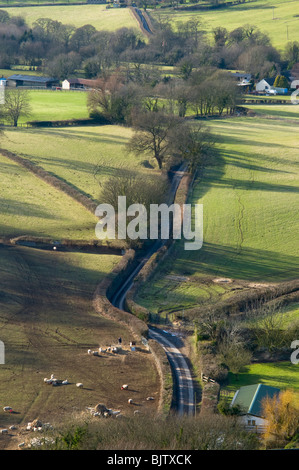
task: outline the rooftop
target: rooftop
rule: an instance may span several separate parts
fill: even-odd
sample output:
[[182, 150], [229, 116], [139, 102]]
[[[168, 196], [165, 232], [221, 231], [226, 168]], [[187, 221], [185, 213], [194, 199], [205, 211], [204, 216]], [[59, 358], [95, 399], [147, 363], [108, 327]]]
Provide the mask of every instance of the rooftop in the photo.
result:
[[242, 410], [245, 414], [250, 414], [255, 416], [262, 417], [262, 401], [267, 397], [272, 398], [280, 393], [280, 389], [273, 387], [261, 384], [256, 384], [254, 385], [244, 386], [239, 389], [236, 393], [232, 401], [231, 405], [239, 405]]
[[46, 83], [52, 81], [57, 81], [53, 78], [45, 77], [30, 75], [15, 74], [8, 77], [8, 80], [17, 80], [24, 81], [35, 82]]

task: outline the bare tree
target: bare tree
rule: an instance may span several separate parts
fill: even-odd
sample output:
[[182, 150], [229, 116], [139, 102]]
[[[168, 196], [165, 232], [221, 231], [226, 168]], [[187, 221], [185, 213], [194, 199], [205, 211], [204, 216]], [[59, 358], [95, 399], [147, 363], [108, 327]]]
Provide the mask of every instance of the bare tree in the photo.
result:
[[6, 119], [12, 122], [15, 127], [17, 127], [19, 119], [24, 116], [29, 117], [31, 113], [30, 98], [28, 91], [19, 88], [14, 90], [6, 90], [5, 94], [4, 115]]
[[173, 156], [173, 145], [174, 135], [181, 125], [181, 120], [173, 115], [167, 115], [159, 111], [157, 112], [137, 112], [133, 119], [133, 128], [135, 129], [135, 133], [129, 142], [128, 147], [127, 147], [129, 151], [137, 154], [144, 153], [148, 154], [154, 158], [158, 164], [159, 169], [161, 169], [166, 160]]

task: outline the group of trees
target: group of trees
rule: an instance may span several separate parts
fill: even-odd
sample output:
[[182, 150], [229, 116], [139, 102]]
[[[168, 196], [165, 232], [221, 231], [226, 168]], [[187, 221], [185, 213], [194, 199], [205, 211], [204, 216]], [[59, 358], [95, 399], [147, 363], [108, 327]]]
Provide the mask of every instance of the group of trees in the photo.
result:
[[97, 31], [95, 27], [88, 24], [78, 28], [47, 18], [39, 18], [30, 28], [21, 16], [10, 16], [5, 10], [0, 10], [0, 34], [1, 38], [0, 67], [7, 68], [18, 63], [33, 66], [40, 66], [47, 74], [63, 79], [79, 70], [84, 70], [87, 78], [93, 78], [105, 74], [109, 69], [117, 67], [120, 63], [149, 64], [164, 64], [177, 66], [181, 69], [182, 75], [186, 78], [192, 69], [204, 66], [209, 66], [222, 69], [240, 68], [252, 72], [257, 78], [266, 75], [275, 76], [298, 60], [299, 48], [296, 42], [288, 43], [284, 54], [280, 54], [271, 44], [269, 37], [251, 25], [241, 26], [230, 32], [225, 27], [218, 27], [213, 30], [213, 41], [207, 38], [206, 31], [198, 19], [178, 23], [175, 31], [171, 23], [165, 16], [157, 22], [154, 35], [146, 42], [141, 34], [132, 29], [122, 28], [114, 32]]

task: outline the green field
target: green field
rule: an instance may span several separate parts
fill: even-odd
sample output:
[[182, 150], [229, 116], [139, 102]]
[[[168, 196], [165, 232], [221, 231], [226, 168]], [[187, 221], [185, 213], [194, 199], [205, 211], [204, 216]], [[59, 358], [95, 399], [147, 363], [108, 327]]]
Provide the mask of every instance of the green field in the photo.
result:
[[18, 123], [23, 124], [29, 121], [59, 120], [84, 119], [89, 117], [87, 106], [87, 92], [83, 91], [43, 90], [28, 90], [31, 112], [29, 116], [21, 116]]
[[69, 6], [56, 5], [52, 6], [43, 6], [15, 8], [1, 8], [8, 12], [10, 16], [22, 16], [30, 27], [38, 18], [49, 18], [53, 20], [72, 25], [78, 28], [84, 25], [89, 24], [93, 26], [98, 30], [102, 30], [113, 31], [125, 27], [130, 28], [139, 29], [138, 23], [128, 8], [112, 8], [106, 9], [106, 5], [73, 5]]
[[82, 206], [66, 195], [35, 176], [26, 170], [0, 154], [1, 196], [0, 233], [0, 237], [12, 237], [24, 235], [47, 237], [60, 239], [64, 238], [89, 240], [95, 238], [94, 230], [97, 219]]
[[105, 202], [101, 187], [101, 183], [109, 177], [114, 175], [120, 170], [130, 170], [136, 172], [142, 172], [146, 174], [155, 174], [155, 170], [147, 169], [142, 164], [144, 158], [126, 153], [125, 146], [132, 134], [132, 130], [123, 126], [109, 125], [111, 126], [84, 127], [45, 129], [7, 129], [1, 146], [17, 154], [22, 155], [41, 166], [46, 170], [66, 181], [95, 200]]
[[269, 117], [273, 119], [285, 120], [298, 121], [299, 117], [299, 106], [291, 104], [281, 105], [277, 105], [273, 104], [269, 105], [257, 104], [246, 104], [245, 106], [253, 111], [256, 115], [261, 116], [265, 116]]
[[204, 303], [213, 302], [232, 294], [232, 289], [244, 289], [255, 283], [269, 283], [298, 278], [298, 214], [296, 201], [298, 192], [298, 152], [297, 125], [283, 120], [275, 121], [258, 118], [238, 118], [211, 122], [211, 128], [218, 136], [220, 154], [214, 165], [206, 168], [203, 177], [195, 186], [190, 202], [203, 204], [204, 220], [204, 241], [202, 249], [197, 251], [184, 251], [183, 242], [177, 242], [175, 254], [162, 264], [161, 268], [154, 278], [139, 291], [137, 301], [155, 312], [180, 310]]
[[35, 90], [29, 92], [30, 96], [30, 103], [32, 110], [32, 114], [28, 117], [22, 117], [19, 122], [22, 123], [29, 121], [33, 121], [37, 120], [41, 121], [46, 120], [60, 120], [75, 119], [88, 118], [87, 100], [87, 96], [86, 92], [68, 91], [50, 91], [46, 90], [40, 91]]
[[218, 26], [225, 27], [230, 31], [240, 26], [248, 24], [257, 26], [263, 32], [268, 33], [274, 46], [283, 49], [287, 41], [299, 41], [299, 3], [295, 0], [259, 0], [238, 5], [232, 7], [200, 12], [176, 11], [165, 9], [158, 9], [150, 13], [155, 19], [167, 17], [174, 26], [179, 22], [185, 22], [192, 19], [197, 19], [201, 21], [204, 29], [210, 32]]
[[252, 364], [249, 366], [244, 367], [244, 371], [238, 374], [238, 379], [233, 374], [229, 373], [229, 385], [225, 387], [225, 390], [236, 392], [241, 386], [250, 385], [261, 383], [265, 385], [276, 387], [282, 389], [280, 390], [290, 389], [294, 390], [299, 395], [299, 381], [298, 366], [293, 364], [290, 362], [278, 362], [274, 363], [264, 363]]

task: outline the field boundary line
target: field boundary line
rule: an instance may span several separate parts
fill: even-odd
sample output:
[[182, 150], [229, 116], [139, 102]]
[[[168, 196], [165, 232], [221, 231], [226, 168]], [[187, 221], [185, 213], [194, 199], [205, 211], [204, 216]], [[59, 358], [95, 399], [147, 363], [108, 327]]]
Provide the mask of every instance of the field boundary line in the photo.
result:
[[97, 205], [97, 203], [93, 201], [87, 196], [82, 193], [77, 189], [70, 186], [69, 184], [48, 172], [38, 165], [22, 157], [4, 149], [0, 148], [0, 154], [9, 159], [20, 165], [48, 184], [66, 194], [84, 207], [95, 216], [95, 212]]

